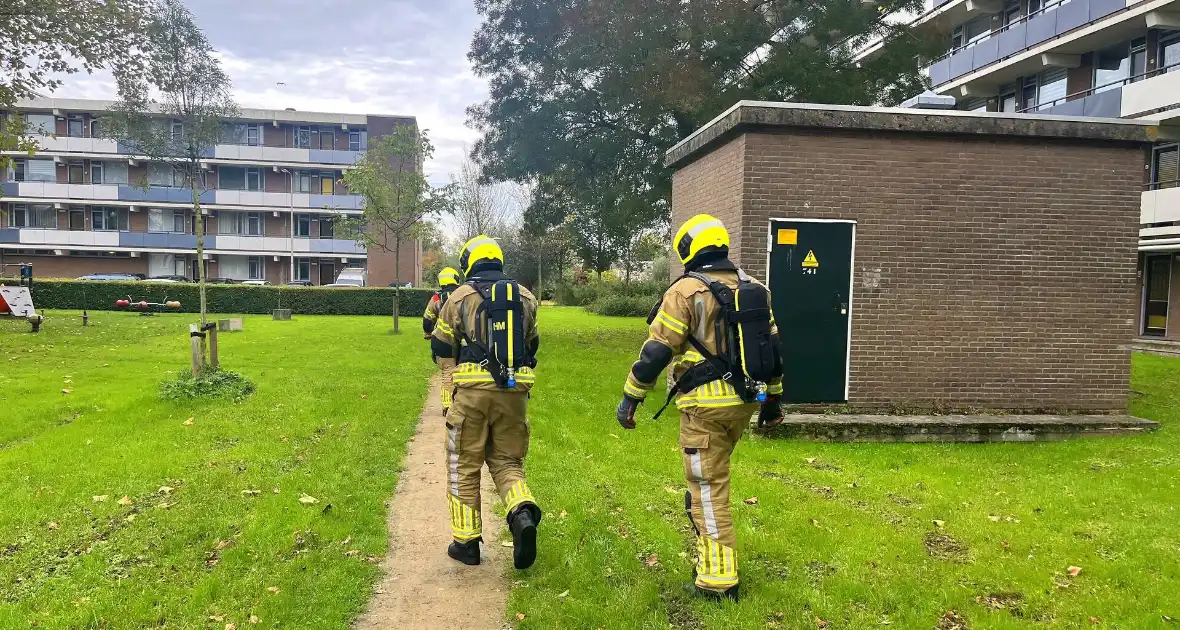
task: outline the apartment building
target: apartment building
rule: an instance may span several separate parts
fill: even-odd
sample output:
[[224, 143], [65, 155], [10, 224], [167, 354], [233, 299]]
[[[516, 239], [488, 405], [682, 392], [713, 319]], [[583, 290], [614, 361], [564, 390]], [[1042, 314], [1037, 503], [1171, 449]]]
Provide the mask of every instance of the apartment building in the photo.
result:
[[[945, 41], [947, 51], [926, 68], [934, 93], [955, 98], [958, 110], [1036, 113], [1040, 115], [1121, 117], [1158, 120], [1169, 137], [1172, 124], [1180, 131], [1180, 0], [928, 0], [923, 14], [908, 17]], [[1136, 325], [1138, 334], [1180, 340], [1180, 175], [1177, 142], [1161, 139], [1145, 157], [1139, 239], [1140, 301]], [[1064, 175], [1047, 164], [1046, 176]], [[869, 46], [861, 55], [874, 55], [880, 47]]]
[[[401, 265], [395, 265], [393, 253], [378, 248], [368, 252], [362, 242], [341, 233], [341, 220], [362, 214], [362, 198], [348, 191], [341, 178], [365, 150], [370, 138], [390, 133], [397, 125], [417, 125], [413, 117], [244, 109], [240, 119], [227, 125], [227, 143], [215, 146], [203, 163], [204, 179], [199, 198], [204, 224], [207, 277], [266, 281], [276, 284], [297, 280], [326, 285], [345, 267], [368, 267], [370, 285], [385, 286], [394, 282], [421, 284], [421, 251], [418, 242], [401, 246]], [[8, 151], [11, 162], [7, 170], [0, 169], [0, 263], [32, 262], [37, 277], [73, 277], [94, 273], [135, 273], [147, 276], [197, 276], [196, 225], [192, 195], [167, 164], [152, 162], [134, 154], [125, 143], [101, 137], [102, 114], [112, 103], [98, 100], [38, 99], [20, 103], [10, 115], [21, 115], [34, 133], [39, 149], [34, 155]]]

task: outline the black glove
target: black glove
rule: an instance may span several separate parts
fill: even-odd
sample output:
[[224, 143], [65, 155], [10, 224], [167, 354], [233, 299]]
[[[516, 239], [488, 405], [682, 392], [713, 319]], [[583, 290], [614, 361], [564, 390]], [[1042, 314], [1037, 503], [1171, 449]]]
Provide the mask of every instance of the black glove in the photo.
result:
[[781, 424], [784, 419], [783, 413], [781, 407], [779, 395], [768, 395], [766, 401], [761, 405], [758, 417], [758, 427], [766, 429], [772, 428]]
[[635, 417], [635, 413], [638, 406], [642, 401], [624, 394], [623, 398], [616, 410], [616, 416], [619, 423], [624, 429], [634, 429], [636, 426]]

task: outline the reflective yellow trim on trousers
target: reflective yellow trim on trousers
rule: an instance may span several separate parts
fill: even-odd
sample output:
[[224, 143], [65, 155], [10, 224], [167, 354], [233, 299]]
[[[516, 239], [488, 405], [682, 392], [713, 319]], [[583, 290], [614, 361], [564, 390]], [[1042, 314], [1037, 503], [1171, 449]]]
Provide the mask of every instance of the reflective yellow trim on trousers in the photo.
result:
[[449, 408], [452, 404], [452, 390], [444, 386], [441, 391], [441, 404], [444, 409]]
[[698, 536], [697, 541], [697, 551], [696, 580], [698, 585], [705, 588], [726, 589], [737, 584], [738, 580], [734, 550], [707, 536]]
[[679, 396], [676, 403], [678, 409], [693, 407], [726, 407], [747, 404], [737, 393], [731, 384], [725, 381], [718, 380], [701, 385], [692, 391]]
[[531, 492], [523, 480], [517, 480], [509, 490], [505, 499], [506, 509], [510, 513], [517, 507], [523, 503], [537, 503]]
[[[453, 383], [495, 382], [492, 376], [486, 369], [475, 363], [462, 363], [458, 365], [453, 374]], [[535, 383], [535, 374], [531, 368], [523, 367], [514, 372], [517, 383]]]
[[465, 505], [453, 494], [447, 494], [450, 516], [450, 520], [453, 538], [460, 542], [467, 542], [482, 537], [482, 521], [480, 512]]

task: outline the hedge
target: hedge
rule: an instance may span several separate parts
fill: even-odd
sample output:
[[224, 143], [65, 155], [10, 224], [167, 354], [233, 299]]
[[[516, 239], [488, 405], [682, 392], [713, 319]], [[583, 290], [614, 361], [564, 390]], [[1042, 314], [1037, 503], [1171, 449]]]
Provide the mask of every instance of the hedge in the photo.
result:
[[[207, 289], [207, 310], [212, 313], [237, 314], [266, 314], [279, 307], [292, 310], [294, 314], [339, 315], [391, 315], [395, 289], [386, 287], [338, 288], [208, 284]], [[199, 290], [197, 284], [175, 283], [56, 280], [35, 280], [32, 288], [33, 302], [37, 309], [102, 310], [116, 310], [115, 301], [129, 297], [134, 301], [163, 302], [167, 299], [180, 301], [180, 312], [199, 312]], [[420, 316], [434, 292], [429, 289], [404, 289], [400, 290], [400, 312], [402, 316], [413, 317]]]

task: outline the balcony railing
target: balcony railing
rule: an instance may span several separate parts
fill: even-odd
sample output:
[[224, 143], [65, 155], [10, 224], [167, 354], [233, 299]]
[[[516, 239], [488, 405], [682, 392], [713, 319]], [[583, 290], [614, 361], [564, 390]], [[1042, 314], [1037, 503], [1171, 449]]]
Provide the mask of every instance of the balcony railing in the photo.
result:
[[[361, 151], [241, 145], [233, 144], [220, 144], [202, 154], [204, 158], [251, 161], [260, 163], [281, 162], [291, 162], [351, 166], [360, 159]], [[126, 142], [93, 137], [80, 137], [35, 135], [35, 139], [42, 151], [87, 153], [135, 156], [139, 154], [132, 145]]]
[[[1173, 64], [1076, 92], [1045, 103], [1017, 110], [1019, 114], [1034, 112], [1055, 115], [1112, 117], [1116, 118], [1125, 115], [1127, 107], [1123, 105], [1123, 86], [1139, 83], [1180, 69], [1180, 63]], [[1173, 105], [1180, 101], [1180, 93], [1164, 95]], [[1160, 90], [1152, 88], [1159, 87], [1146, 85], [1143, 88], [1154, 96], [1159, 94]], [[1180, 79], [1180, 74], [1176, 74], [1177, 79]]]
[[1180, 181], [1174, 180], [1166, 180], [1151, 183], [1147, 185], [1147, 190], [1142, 191], [1140, 224], [1145, 225], [1180, 222]]
[[[0, 243], [35, 245], [67, 249], [71, 246], [160, 250], [195, 250], [197, 236], [188, 234], [145, 232], [76, 230], [33, 228], [0, 228]], [[346, 255], [363, 255], [367, 252], [362, 242], [354, 240], [325, 238], [299, 238], [260, 236], [216, 235], [205, 235], [205, 247], [210, 250], [272, 253], [276, 254], [291, 253]]]
[[[151, 186], [147, 188], [125, 184], [64, 184], [44, 182], [4, 182], [0, 187], [0, 193], [5, 197], [21, 197], [86, 201], [122, 201], [131, 202], [192, 204], [192, 194], [188, 188], [161, 186]], [[360, 195], [342, 194], [283, 193], [218, 189], [201, 191], [199, 198], [200, 202], [206, 204], [239, 205], [279, 210], [288, 208], [309, 209], [327, 208], [348, 211], [363, 210], [363, 199]]]
[[932, 63], [929, 70], [931, 82], [935, 87], [1077, 29], [1128, 8], [1127, 0], [1066, 0], [1042, 9], [1011, 23], [964, 47], [949, 52]]

